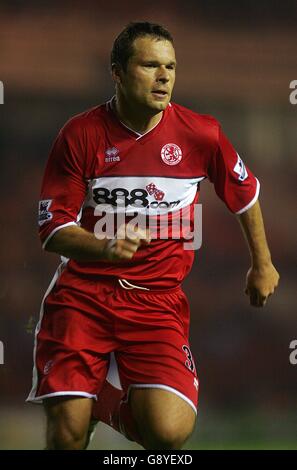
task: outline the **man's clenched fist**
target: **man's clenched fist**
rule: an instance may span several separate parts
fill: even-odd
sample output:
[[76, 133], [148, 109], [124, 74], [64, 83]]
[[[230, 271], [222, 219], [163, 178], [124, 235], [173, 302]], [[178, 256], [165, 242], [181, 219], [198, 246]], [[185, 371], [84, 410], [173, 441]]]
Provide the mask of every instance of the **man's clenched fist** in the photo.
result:
[[126, 260], [131, 259], [140, 246], [144, 244], [144, 245], [149, 244], [151, 240], [149, 230], [143, 228], [132, 226], [128, 224], [123, 224], [118, 230], [114, 239], [108, 240], [104, 250], [104, 254], [108, 259], [109, 261]]

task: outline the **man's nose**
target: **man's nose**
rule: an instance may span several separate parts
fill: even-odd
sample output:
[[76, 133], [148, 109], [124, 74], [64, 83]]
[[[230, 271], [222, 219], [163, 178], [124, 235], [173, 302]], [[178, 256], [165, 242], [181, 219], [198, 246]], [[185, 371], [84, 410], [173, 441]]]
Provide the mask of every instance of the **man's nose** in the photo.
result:
[[165, 67], [161, 67], [158, 69], [157, 80], [158, 81], [165, 83], [169, 81], [170, 78], [169, 73], [166, 67], [164, 66]]

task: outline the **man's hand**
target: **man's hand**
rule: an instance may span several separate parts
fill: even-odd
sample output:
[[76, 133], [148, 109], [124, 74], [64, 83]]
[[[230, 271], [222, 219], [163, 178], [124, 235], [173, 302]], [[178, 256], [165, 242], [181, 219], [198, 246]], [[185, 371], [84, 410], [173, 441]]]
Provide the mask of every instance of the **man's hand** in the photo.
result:
[[261, 307], [265, 306], [266, 303], [269, 296], [273, 294], [278, 284], [280, 277], [277, 271], [271, 262], [266, 265], [259, 267], [251, 267], [247, 273], [246, 282], [246, 287], [245, 292], [250, 298], [250, 303], [252, 306]]
[[252, 207], [238, 216], [239, 221], [247, 241], [251, 257], [252, 266], [247, 273], [245, 293], [250, 296], [250, 303], [252, 306], [263, 307], [266, 303], [269, 296], [272, 295], [278, 283], [280, 277], [272, 263], [270, 253], [266, 239], [264, 225], [259, 200]]
[[116, 238], [109, 240], [104, 250], [104, 255], [109, 261], [130, 260], [142, 244], [146, 245], [150, 243], [151, 239], [148, 229], [144, 229], [137, 227], [130, 227], [128, 223], [120, 227], [116, 235]]
[[94, 234], [76, 225], [63, 228], [54, 234], [46, 246], [46, 250], [57, 253], [68, 258], [86, 262], [90, 261], [92, 262], [104, 260], [112, 261], [127, 260], [131, 259], [141, 245], [150, 243], [151, 239], [149, 230], [131, 226], [128, 224], [120, 226], [115, 238], [110, 240], [105, 238], [97, 239]]

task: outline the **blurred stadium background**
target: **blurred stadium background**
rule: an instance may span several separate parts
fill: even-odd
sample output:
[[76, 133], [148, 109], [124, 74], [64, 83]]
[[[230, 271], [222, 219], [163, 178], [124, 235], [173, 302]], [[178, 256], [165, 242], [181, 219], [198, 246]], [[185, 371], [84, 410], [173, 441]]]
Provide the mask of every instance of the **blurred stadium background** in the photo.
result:
[[[203, 247], [197, 254], [193, 270], [185, 285], [192, 311], [191, 341], [201, 382], [200, 405], [197, 428], [186, 448], [208, 449], [253, 448], [297, 448], [297, 367], [289, 363], [289, 343], [297, 337], [296, 304], [296, 245], [296, 179], [297, 107], [289, 103], [289, 83], [297, 77], [297, 3], [293, 0], [279, 1], [179, 0], [108, 2], [99, 0], [39, 1], [2, 0], [0, 6], [0, 78], [5, 88], [5, 104], [0, 106], [1, 206], [1, 241], [0, 337], [5, 349], [5, 364], [0, 366], [0, 449], [39, 449], [43, 447], [44, 421], [42, 407], [24, 404], [31, 382], [33, 336], [32, 329], [38, 318], [40, 301], [58, 262], [58, 256], [42, 253], [37, 235], [36, 212], [41, 179], [50, 146], [58, 130], [70, 116], [108, 99], [114, 93], [109, 74], [109, 54], [114, 37], [130, 20], [148, 20], [163, 23], [174, 35], [178, 61], [178, 73], [174, 100], [199, 112], [212, 114], [222, 122], [224, 129], [242, 157], [259, 178], [262, 186], [260, 199], [264, 213], [268, 238], [275, 263], [281, 274], [281, 283], [277, 294], [263, 310], [251, 309], [243, 292], [246, 272], [249, 266], [249, 257], [236, 220], [216, 197], [210, 183], [202, 184], [203, 220]], [[130, 449], [134, 446], [101, 424], [91, 448], [106, 449]]]

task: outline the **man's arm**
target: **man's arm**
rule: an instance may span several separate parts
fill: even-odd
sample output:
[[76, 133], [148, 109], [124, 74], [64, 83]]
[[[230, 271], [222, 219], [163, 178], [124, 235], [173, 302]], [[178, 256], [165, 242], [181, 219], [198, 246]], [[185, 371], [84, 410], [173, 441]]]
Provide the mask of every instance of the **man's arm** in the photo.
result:
[[104, 260], [105, 261], [112, 261], [127, 260], [131, 259], [142, 243], [146, 244], [150, 242], [149, 232], [138, 227], [136, 230], [129, 229], [126, 225], [122, 225], [117, 232], [117, 238], [111, 240], [105, 239], [97, 239], [94, 234], [78, 226], [71, 226], [63, 228], [55, 233], [46, 245], [45, 250], [53, 252], [71, 259], [84, 262]]
[[278, 283], [280, 277], [272, 263], [271, 256], [266, 239], [264, 225], [259, 200], [252, 207], [243, 213], [237, 216], [247, 241], [251, 257], [251, 261], [252, 265], [247, 274], [245, 294], [249, 295], [251, 305], [259, 307], [264, 307], [268, 297], [272, 295]]

